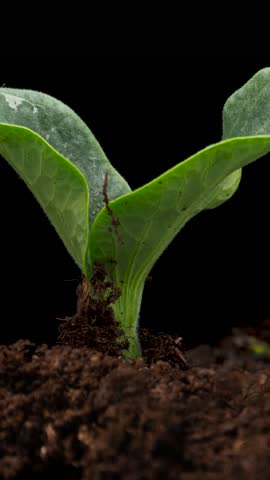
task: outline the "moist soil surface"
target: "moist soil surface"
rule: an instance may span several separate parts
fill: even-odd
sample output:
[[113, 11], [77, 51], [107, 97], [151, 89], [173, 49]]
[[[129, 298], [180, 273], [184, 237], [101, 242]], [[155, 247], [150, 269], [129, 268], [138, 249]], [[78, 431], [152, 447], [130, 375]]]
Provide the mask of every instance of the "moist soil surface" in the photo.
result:
[[268, 340], [269, 327], [237, 331], [214, 346], [200, 345], [188, 351], [183, 351], [180, 338], [164, 334], [153, 335], [145, 330], [140, 331], [144, 359], [126, 360], [121, 358], [121, 344], [117, 339], [117, 329], [107, 312], [100, 322], [92, 310], [91, 322], [79, 304], [78, 312], [74, 317], [61, 320], [59, 343], [50, 348], [46, 345], [37, 345], [27, 340], [20, 340], [13, 344], [0, 346], [0, 479], [35, 479], [62, 478], [66, 480], [141, 480], [151, 479], [214, 480], [219, 479], [270, 480], [270, 364], [267, 354], [256, 356], [248, 346], [247, 335], [264, 333], [264, 340]]

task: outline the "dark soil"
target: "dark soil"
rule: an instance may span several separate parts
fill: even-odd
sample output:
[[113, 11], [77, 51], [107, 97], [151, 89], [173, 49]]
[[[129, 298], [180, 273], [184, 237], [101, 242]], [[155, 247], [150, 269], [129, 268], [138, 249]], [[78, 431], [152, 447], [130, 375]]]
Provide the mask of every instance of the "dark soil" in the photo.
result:
[[83, 303], [79, 313], [61, 323], [60, 340], [67, 342], [72, 338], [72, 345], [57, 345], [51, 348], [45, 345], [36, 345], [26, 340], [21, 340], [9, 346], [0, 346], [0, 479], [35, 479], [62, 478], [66, 480], [143, 480], [151, 479], [214, 480], [219, 479], [270, 480], [270, 363], [266, 356], [258, 359], [248, 348], [245, 334], [254, 332], [235, 331], [233, 336], [226, 338], [217, 346], [202, 345], [183, 354], [181, 350], [181, 339], [165, 335], [151, 335], [145, 329], [140, 333], [145, 360], [127, 361], [120, 357], [116, 326], [110, 322], [108, 308], [100, 322], [92, 310], [92, 320], [87, 323]]

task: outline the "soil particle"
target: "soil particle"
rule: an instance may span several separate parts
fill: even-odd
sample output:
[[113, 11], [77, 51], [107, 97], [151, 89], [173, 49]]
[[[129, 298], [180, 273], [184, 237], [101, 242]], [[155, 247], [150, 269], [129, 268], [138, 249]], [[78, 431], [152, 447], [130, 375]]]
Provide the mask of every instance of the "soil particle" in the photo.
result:
[[95, 348], [99, 351], [112, 355], [121, 355], [122, 350], [128, 346], [127, 340], [123, 339], [123, 333], [119, 328], [114, 318], [111, 303], [117, 299], [120, 293], [118, 289], [113, 287], [113, 282], [106, 278], [106, 274], [102, 265], [96, 265], [94, 273], [91, 279], [91, 284], [85, 277], [77, 289], [77, 310], [75, 315], [57, 319], [60, 320], [58, 341], [62, 344], [76, 346], [85, 346]]
[[[73, 480], [155, 479], [208, 480], [235, 479], [240, 480], [269, 479], [270, 429], [270, 375], [269, 364], [256, 361], [249, 352], [236, 352], [235, 341], [231, 338], [218, 347], [199, 350], [187, 352], [188, 366], [183, 370], [183, 362], [164, 361], [164, 353], [152, 363], [148, 360], [125, 361], [118, 356], [107, 355], [90, 347], [80, 346], [58, 345], [50, 349], [45, 345], [38, 346], [22, 340], [12, 345], [0, 347], [0, 479], [47, 479], [50, 475]], [[144, 331], [144, 342], [149, 351], [159, 345], [168, 345], [168, 352], [177, 340], [159, 334], [151, 348], [151, 337]], [[232, 359], [241, 358], [233, 363]]]

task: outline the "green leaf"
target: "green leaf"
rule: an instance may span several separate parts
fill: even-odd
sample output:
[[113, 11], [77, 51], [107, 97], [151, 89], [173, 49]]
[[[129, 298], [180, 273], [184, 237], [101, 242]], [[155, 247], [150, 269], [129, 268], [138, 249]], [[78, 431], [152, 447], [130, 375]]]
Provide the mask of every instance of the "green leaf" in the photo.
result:
[[223, 138], [226, 139], [236, 137], [248, 136], [265, 135], [270, 134], [270, 68], [266, 68], [259, 71], [244, 85], [231, 96], [225, 103], [223, 111]]
[[122, 292], [121, 296], [113, 307], [116, 318], [129, 337], [130, 343], [129, 356], [138, 356], [139, 348], [136, 331], [143, 289], [146, 277], [158, 258], [175, 236], [191, 218], [214, 202], [219, 191], [220, 183], [235, 171], [264, 155], [270, 151], [270, 136], [258, 137], [238, 138], [224, 141], [204, 149], [151, 182], [135, 191], [110, 202], [110, 208], [121, 225], [113, 226], [111, 216], [105, 208], [99, 213], [93, 225], [90, 246], [91, 262], [105, 262], [106, 268]]
[[24, 181], [37, 199], [58, 233], [63, 240], [66, 248], [83, 271], [87, 272], [87, 250], [89, 226], [88, 222], [89, 210], [89, 193], [85, 179], [78, 169], [56, 151], [36, 133], [24, 127], [0, 124], [0, 153], [16, 171]]
[[[238, 90], [232, 94], [226, 102], [223, 109], [223, 139], [246, 136], [266, 135], [270, 134], [270, 68], [265, 68], [256, 73], [247, 83]], [[221, 204], [232, 196], [238, 188], [241, 178], [241, 169], [234, 172], [221, 183], [217, 189], [217, 196], [207, 208], [214, 208]]]
[[[105, 174], [109, 173], [111, 181], [107, 192], [110, 199], [114, 199], [121, 195], [130, 191], [128, 184], [110, 164], [103, 151], [91, 132], [81, 119], [68, 107], [61, 102], [45, 94], [28, 90], [20, 90], [4, 88], [0, 88], [0, 143], [0, 152], [25, 181], [40, 203], [78, 265], [88, 275], [90, 268], [87, 249], [89, 238], [89, 229], [95, 217], [104, 205], [102, 192]], [[80, 195], [80, 202], [78, 198], [78, 178], [81, 178]], [[59, 191], [54, 193], [54, 181]], [[14, 127], [26, 127], [28, 131]], [[87, 218], [85, 220], [85, 211], [88, 207]], [[84, 197], [84, 205], [81, 205], [82, 197]]]
[[207, 209], [211, 209], [215, 208], [219, 206], [231, 198], [237, 190], [239, 186], [241, 179], [242, 173], [242, 169], [240, 169], [235, 171], [226, 177], [217, 187], [215, 196], [207, 206]]

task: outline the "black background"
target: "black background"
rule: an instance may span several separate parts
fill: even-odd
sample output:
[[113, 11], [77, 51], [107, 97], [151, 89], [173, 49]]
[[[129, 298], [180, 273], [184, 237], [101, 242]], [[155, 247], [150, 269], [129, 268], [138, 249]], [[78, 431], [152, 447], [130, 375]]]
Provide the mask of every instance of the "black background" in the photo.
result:
[[[202, 148], [221, 139], [221, 114], [224, 101], [259, 69], [270, 65], [270, 57], [182, 56], [101, 56], [65, 56], [13, 57], [1, 58], [0, 84], [9, 87], [39, 90], [56, 97], [72, 107], [87, 123], [103, 147], [112, 164], [127, 180], [133, 189], [140, 186]], [[230, 331], [231, 326], [251, 323], [270, 315], [269, 254], [269, 242], [270, 190], [269, 186], [270, 160], [269, 155], [245, 169], [239, 190], [231, 200], [216, 210], [204, 212], [192, 220], [169, 246], [152, 270], [152, 281], [146, 284], [141, 315], [141, 325], [151, 327], [157, 330], [174, 331], [185, 337], [187, 344], [199, 341], [210, 341]], [[2, 158], [0, 164], [1, 258], [1, 291], [0, 296], [1, 338], [3, 342], [26, 338], [42, 342], [54, 343], [57, 332], [56, 318], [74, 313], [76, 301], [75, 291], [80, 278], [80, 273], [38, 205], [23, 183]]]

